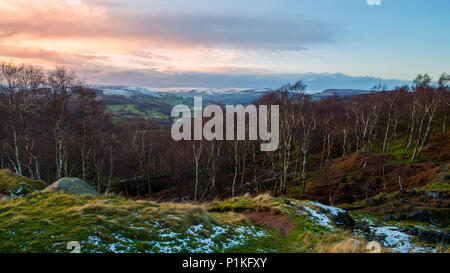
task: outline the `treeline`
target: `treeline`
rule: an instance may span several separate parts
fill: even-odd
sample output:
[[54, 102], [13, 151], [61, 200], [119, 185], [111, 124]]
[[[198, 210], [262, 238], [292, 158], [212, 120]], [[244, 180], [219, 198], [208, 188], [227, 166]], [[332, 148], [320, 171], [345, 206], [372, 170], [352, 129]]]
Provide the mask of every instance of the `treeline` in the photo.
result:
[[[221, 196], [225, 197], [239, 195], [249, 191], [255, 192], [271, 191], [274, 195], [286, 193], [289, 179], [294, 179], [305, 192], [308, 176], [311, 170], [328, 172], [332, 160], [357, 154], [361, 168], [365, 168], [375, 145], [379, 145], [383, 154], [393, 142], [401, 140], [405, 143], [403, 156], [413, 162], [419, 158], [430, 136], [447, 131], [448, 122], [447, 117], [449, 100], [448, 74], [443, 74], [437, 82], [433, 82], [427, 74], [418, 76], [413, 85], [400, 87], [390, 91], [376, 90], [368, 94], [343, 98], [333, 96], [314, 102], [304, 91], [306, 87], [301, 81], [266, 94], [253, 104], [258, 105], [280, 105], [280, 144], [276, 152], [259, 152], [259, 141], [172, 141], [169, 127], [161, 127], [155, 121], [141, 118], [114, 122], [96, 91], [83, 86], [72, 73], [61, 67], [46, 73], [33, 66], [2, 64], [0, 74], [0, 138], [1, 168], [10, 168], [18, 174], [50, 183], [62, 177], [78, 177], [92, 184], [101, 192], [118, 191], [124, 194], [142, 196], [150, 194], [187, 200], [209, 200]], [[276, 177], [270, 184], [262, 183], [264, 179]], [[311, 164], [312, 157], [319, 159], [317, 163]]]

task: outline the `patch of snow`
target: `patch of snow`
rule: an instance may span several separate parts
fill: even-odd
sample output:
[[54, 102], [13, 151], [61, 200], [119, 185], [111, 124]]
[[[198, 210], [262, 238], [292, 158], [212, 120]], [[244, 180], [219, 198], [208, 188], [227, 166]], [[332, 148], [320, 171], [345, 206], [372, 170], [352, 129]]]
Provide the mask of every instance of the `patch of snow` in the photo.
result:
[[292, 213], [292, 209], [297, 213], [309, 216], [311, 220], [312, 220], [318, 224], [332, 230], [336, 229], [333, 224], [333, 221], [328, 214], [330, 214], [337, 217], [339, 213], [345, 213], [345, 210], [338, 208], [325, 205], [317, 202], [309, 201], [304, 201], [288, 200], [290, 201], [283, 205], [285, 206], [287, 214]]
[[[130, 239], [120, 233], [113, 233], [114, 239], [114, 243], [107, 243], [100, 238], [92, 235], [88, 237], [87, 243], [97, 248], [102, 247], [109, 251], [117, 253], [127, 253], [134, 252], [136, 243], [147, 243], [150, 247], [148, 252], [167, 253], [178, 253], [182, 251], [186, 251], [190, 253], [203, 253], [222, 252], [227, 249], [236, 247], [247, 244], [252, 238], [268, 236], [265, 232], [260, 230], [254, 226], [239, 226], [235, 227], [226, 225], [212, 225], [208, 228], [201, 224], [190, 226], [186, 231], [181, 233], [162, 226], [155, 218], [152, 222], [154, 222], [153, 228], [157, 227], [157, 235], [160, 238], [152, 241], [138, 241]], [[130, 227], [134, 229], [142, 229], [131, 224]], [[222, 235], [227, 235], [222, 238], [218, 237]], [[98, 248], [93, 250], [97, 252]]]
[[312, 218], [314, 220], [319, 224], [328, 228], [333, 229], [335, 229], [334, 228], [330, 219], [324, 214], [319, 213], [312, 209], [306, 206], [304, 206], [303, 209], [309, 213], [309, 214]]
[[155, 97], [160, 97], [160, 94], [157, 93], [146, 88], [135, 87], [131, 86], [125, 86], [103, 85], [89, 85], [89, 87], [100, 90], [102, 91], [104, 95], [116, 95], [123, 96], [144, 95], [149, 95]]
[[132, 229], [139, 230], [144, 230], [147, 228], [143, 227], [137, 227], [132, 224], [130, 224], [130, 228]]
[[396, 251], [405, 253], [412, 249], [413, 247], [410, 240], [413, 236], [407, 234], [400, 231], [398, 227], [392, 226], [383, 226], [381, 227], [371, 227], [371, 231], [373, 231], [376, 236], [383, 238], [382, 241], [385, 246], [390, 248]]
[[167, 217], [169, 217], [173, 219], [180, 220], [181, 218], [177, 216], [170, 214], [168, 214]]
[[320, 203], [312, 201], [309, 201], [310, 204], [314, 206], [319, 207], [324, 210], [329, 212], [330, 213], [334, 216], [338, 216], [340, 212], [341, 213], [345, 213], [345, 210], [335, 207], [324, 205]]
[[122, 234], [118, 233], [114, 233], [112, 234], [117, 241], [117, 242], [109, 244], [108, 247], [108, 248], [111, 252], [118, 253], [130, 253], [131, 251], [131, 247], [134, 245], [132, 240], [123, 236]]
[[26, 195], [22, 192], [25, 190], [21, 187], [20, 187], [14, 191], [13, 190], [9, 190], [9, 193], [10, 197], [23, 197]]
[[[404, 253], [408, 252], [419, 253], [431, 252], [433, 249], [423, 247], [419, 247], [415, 246], [412, 240], [415, 236], [410, 235], [403, 232], [401, 230], [402, 225], [396, 226], [387, 226], [389, 225], [382, 226], [387, 223], [381, 222], [375, 224], [373, 220], [369, 217], [364, 216], [360, 216], [358, 219], [368, 224], [371, 235], [372, 234], [386, 247], [398, 252]], [[355, 233], [363, 236], [368, 235], [363, 232], [358, 231]]]
[[96, 246], [99, 246], [102, 242], [101, 238], [100, 238], [96, 236], [92, 236], [92, 235], [88, 237], [88, 243]]

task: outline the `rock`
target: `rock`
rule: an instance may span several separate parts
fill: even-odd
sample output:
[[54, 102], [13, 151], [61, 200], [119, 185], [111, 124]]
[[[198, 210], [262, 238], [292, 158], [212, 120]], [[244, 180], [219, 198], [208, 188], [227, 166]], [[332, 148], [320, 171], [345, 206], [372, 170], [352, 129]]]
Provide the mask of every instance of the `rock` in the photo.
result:
[[431, 223], [432, 221], [431, 215], [427, 212], [424, 210], [415, 210], [417, 211], [412, 211], [407, 213], [406, 215], [406, 219], [410, 220], [414, 220], [422, 222], [426, 222]]
[[291, 201], [285, 198], [283, 198], [284, 203], [287, 205], [292, 206], [293, 205]]
[[438, 179], [445, 180], [449, 180], [450, 178], [450, 174], [440, 173], [442, 174], [439, 174], [435, 177]]
[[371, 231], [369, 226], [363, 223], [355, 223], [354, 228], [354, 230], [360, 230], [365, 233], [368, 234], [370, 234]]
[[44, 191], [57, 192], [62, 192], [73, 195], [89, 194], [94, 195], [98, 195], [98, 192], [91, 186], [85, 182], [77, 178], [63, 178], [55, 182], [43, 190]]
[[334, 216], [333, 215], [333, 220], [336, 226], [342, 226], [346, 228], [353, 228], [355, 224], [354, 220], [353, 220], [347, 212], [338, 212], [338, 214]]
[[386, 221], [391, 221], [395, 220], [394, 217], [395, 212], [391, 210], [387, 211], [383, 217], [383, 220]]
[[420, 241], [430, 243], [450, 243], [450, 231], [445, 231], [441, 232], [441, 231], [430, 230], [426, 230], [415, 228], [406, 231], [409, 235], [418, 236]]
[[398, 212], [394, 214], [393, 219], [397, 221], [402, 221], [407, 219], [406, 216]]
[[7, 201], [11, 199], [11, 196], [10, 196], [0, 193], [0, 201]]
[[417, 228], [412, 228], [410, 229], [406, 229], [402, 231], [406, 233], [407, 233], [407, 234], [415, 236], [419, 235], [420, 230]]
[[439, 198], [440, 196], [439, 192], [434, 192], [424, 191], [425, 194], [428, 198], [435, 199]]
[[383, 216], [383, 220], [386, 221], [393, 221], [394, 219], [394, 212], [390, 211], [388, 212]]
[[11, 199], [12, 198], [6, 195], [0, 194], [0, 201], [6, 201]]

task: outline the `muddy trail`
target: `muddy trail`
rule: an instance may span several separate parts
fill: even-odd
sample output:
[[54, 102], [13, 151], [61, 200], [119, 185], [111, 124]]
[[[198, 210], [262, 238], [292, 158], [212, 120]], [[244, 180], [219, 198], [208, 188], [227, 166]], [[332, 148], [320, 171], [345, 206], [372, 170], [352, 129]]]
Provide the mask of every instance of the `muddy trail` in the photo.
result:
[[286, 215], [275, 215], [268, 212], [252, 212], [250, 213], [244, 213], [245, 217], [249, 219], [253, 224], [257, 225], [261, 225], [267, 228], [279, 230], [283, 236], [287, 236], [290, 232], [294, 225], [291, 223]]

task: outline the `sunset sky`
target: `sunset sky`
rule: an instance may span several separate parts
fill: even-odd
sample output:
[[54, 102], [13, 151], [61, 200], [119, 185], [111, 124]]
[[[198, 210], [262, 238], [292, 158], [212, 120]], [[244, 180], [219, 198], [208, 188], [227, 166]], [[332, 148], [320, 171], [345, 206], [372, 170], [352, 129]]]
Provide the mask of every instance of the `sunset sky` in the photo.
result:
[[40, 0], [0, 0], [0, 60], [39, 65], [47, 69], [62, 64], [75, 71], [87, 83], [132, 84], [145, 87], [214, 86], [214, 81], [220, 78], [230, 79], [230, 85], [264, 85], [264, 77], [284, 79], [300, 73], [341, 73], [352, 76], [370, 76], [388, 79], [410, 80], [420, 73], [429, 73], [435, 78], [443, 72], [450, 72], [450, 1], [445, 0], [214, 0]]

